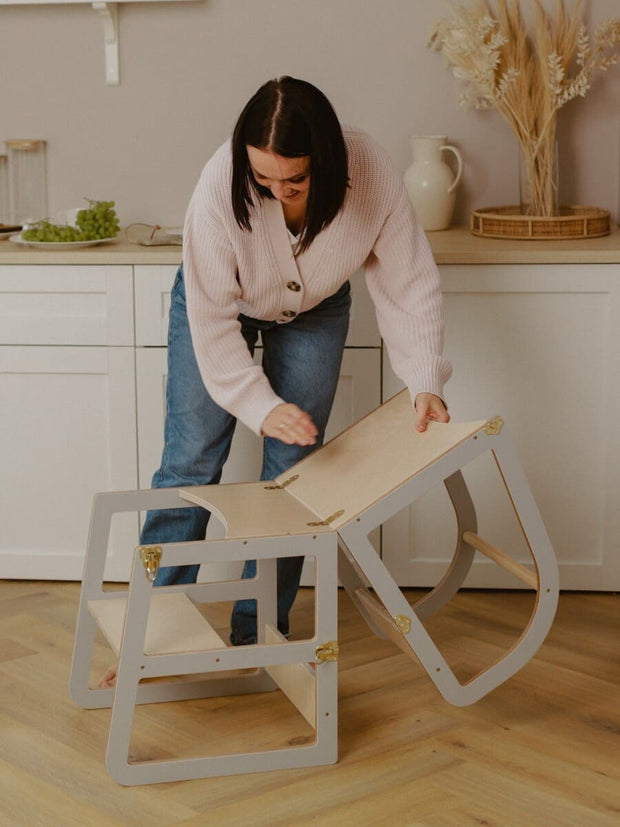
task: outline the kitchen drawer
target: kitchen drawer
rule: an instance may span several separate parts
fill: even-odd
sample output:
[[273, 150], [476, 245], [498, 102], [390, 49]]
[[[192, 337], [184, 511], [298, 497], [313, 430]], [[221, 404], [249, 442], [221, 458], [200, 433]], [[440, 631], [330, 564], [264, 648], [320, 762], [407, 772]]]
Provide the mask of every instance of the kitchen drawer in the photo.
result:
[[1, 265], [0, 270], [0, 344], [21, 345], [102, 345], [133, 346], [133, 295], [131, 266], [25, 265]]
[[[168, 315], [170, 300], [170, 292], [176, 272], [176, 266], [162, 265], [140, 265], [135, 267], [136, 337], [136, 346], [163, 346], [167, 344]], [[379, 347], [381, 343], [373, 304], [366, 287], [363, 272], [359, 271], [351, 278], [353, 298], [350, 327], [346, 345], [350, 347]]]

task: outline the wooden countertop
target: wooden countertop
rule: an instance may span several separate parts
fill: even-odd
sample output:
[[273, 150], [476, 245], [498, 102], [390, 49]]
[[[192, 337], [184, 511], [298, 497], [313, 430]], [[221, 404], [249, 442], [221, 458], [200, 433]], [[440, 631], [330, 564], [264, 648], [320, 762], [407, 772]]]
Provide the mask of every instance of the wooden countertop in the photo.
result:
[[620, 263], [620, 228], [614, 225], [610, 234], [601, 238], [566, 240], [537, 240], [533, 241], [484, 238], [472, 235], [469, 229], [463, 226], [456, 226], [444, 231], [428, 232], [427, 235], [437, 264], [516, 264], [545, 263], [549, 264], [568, 263]]
[[0, 265], [7, 264], [35, 265], [39, 264], [50, 265], [56, 264], [85, 265], [145, 264], [176, 265], [180, 263], [182, 258], [182, 247], [178, 245], [149, 247], [126, 241], [122, 239], [94, 246], [72, 249], [61, 249], [55, 250], [35, 248], [5, 240], [0, 240]]
[[[620, 263], [620, 228], [614, 227], [610, 235], [599, 238], [583, 240], [533, 241], [493, 239], [473, 236], [467, 227], [456, 226], [444, 231], [431, 232], [427, 233], [437, 264], [495, 264]], [[72, 250], [42, 250], [13, 243], [7, 240], [0, 240], [0, 265], [21, 264], [25, 265], [42, 264], [146, 264], [175, 265], [181, 262], [182, 248], [178, 246], [147, 247], [121, 240], [100, 245]]]

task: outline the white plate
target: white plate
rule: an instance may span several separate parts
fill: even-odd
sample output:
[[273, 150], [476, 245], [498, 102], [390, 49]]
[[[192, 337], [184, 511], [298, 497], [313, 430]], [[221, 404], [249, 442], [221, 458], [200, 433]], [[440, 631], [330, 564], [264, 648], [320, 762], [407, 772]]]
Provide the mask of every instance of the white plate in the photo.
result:
[[15, 234], [15, 228], [16, 230], [15, 226], [14, 228], [8, 231], [4, 231], [0, 230], [0, 239], [5, 238], [9, 238], [13, 235]]
[[20, 235], [14, 235], [9, 238], [11, 242], [41, 249], [74, 249], [102, 244], [107, 242], [114, 241], [116, 237], [112, 238], [90, 240], [86, 241], [66, 242], [39, 242], [26, 240]]

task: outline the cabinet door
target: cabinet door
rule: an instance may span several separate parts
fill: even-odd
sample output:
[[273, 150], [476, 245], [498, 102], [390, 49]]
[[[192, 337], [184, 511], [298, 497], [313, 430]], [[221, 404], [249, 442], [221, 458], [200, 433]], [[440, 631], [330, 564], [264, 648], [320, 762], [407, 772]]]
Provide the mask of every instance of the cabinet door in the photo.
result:
[[[165, 391], [167, 364], [165, 348], [139, 348], [137, 354], [138, 441], [139, 449], [139, 484], [141, 488], [150, 487], [153, 472], [159, 466], [163, 441], [165, 410]], [[381, 348], [376, 348], [345, 349], [339, 384], [326, 435], [331, 438], [380, 404], [381, 370]], [[238, 422], [229, 459], [224, 470], [222, 482], [255, 481], [259, 479], [262, 459], [262, 440]], [[219, 565], [206, 574], [203, 567], [200, 579], [218, 579], [237, 575], [237, 571]], [[223, 530], [215, 520], [210, 520], [208, 537], [223, 536]], [[302, 584], [308, 581], [308, 575], [304, 574]], [[260, 361], [259, 348], [255, 357]], [[378, 534], [374, 539], [378, 545]]]
[[[81, 578], [93, 495], [100, 491], [136, 488], [135, 377], [133, 348], [69, 347], [0, 347], [0, 396], [3, 401], [3, 419], [0, 437], [4, 470], [0, 500], [0, 576], [10, 578], [77, 580]], [[107, 577], [114, 579], [127, 568], [123, 560], [130, 558], [137, 539], [137, 519], [132, 515], [119, 515], [115, 520]]]
[[[445, 390], [453, 419], [465, 421], [501, 415], [514, 443], [559, 560], [561, 588], [603, 590], [620, 588], [620, 508], [620, 445], [616, 437], [620, 406], [620, 386], [617, 380], [620, 357], [620, 292], [615, 265], [464, 266], [441, 267], [446, 313], [446, 354], [454, 366], [454, 375]], [[384, 559], [401, 585], [430, 586], [439, 581], [456, 543], [456, 526], [444, 489], [428, 494], [383, 527]], [[464, 471], [478, 511], [480, 536], [526, 563], [530, 559], [520, 528], [507, 501], [493, 461], [483, 457]], [[475, 587], [519, 587], [518, 581], [478, 555], [466, 584]], [[401, 387], [387, 368], [385, 399]]]

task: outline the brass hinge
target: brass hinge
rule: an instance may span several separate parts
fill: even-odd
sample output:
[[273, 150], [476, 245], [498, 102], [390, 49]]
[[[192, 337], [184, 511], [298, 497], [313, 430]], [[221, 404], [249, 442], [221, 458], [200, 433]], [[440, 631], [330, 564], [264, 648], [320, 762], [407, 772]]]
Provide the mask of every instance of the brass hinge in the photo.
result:
[[333, 662], [338, 660], [339, 652], [339, 643], [333, 640], [317, 646], [316, 651], [316, 658], [317, 662]]
[[293, 482], [298, 479], [299, 475], [293, 475], [282, 483], [280, 484], [268, 485], [264, 486], [265, 490], [280, 490], [285, 488]]
[[400, 632], [405, 635], [408, 634], [411, 628], [411, 620], [408, 616], [402, 615], [396, 615], [393, 619]]
[[141, 561], [142, 561], [147, 579], [151, 582], [155, 580], [162, 554], [162, 550], [161, 546], [157, 545], [155, 546], [140, 546], [139, 548]]
[[487, 435], [498, 435], [501, 431], [503, 427], [504, 423], [500, 416], [496, 416], [487, 422], [484, 430]]
[[307, 523], [308, 526], [327, 526], [344, 514], [344, 510], [342, 509], [336, 512], [324, 520], [320, 521], [312, 521]]

